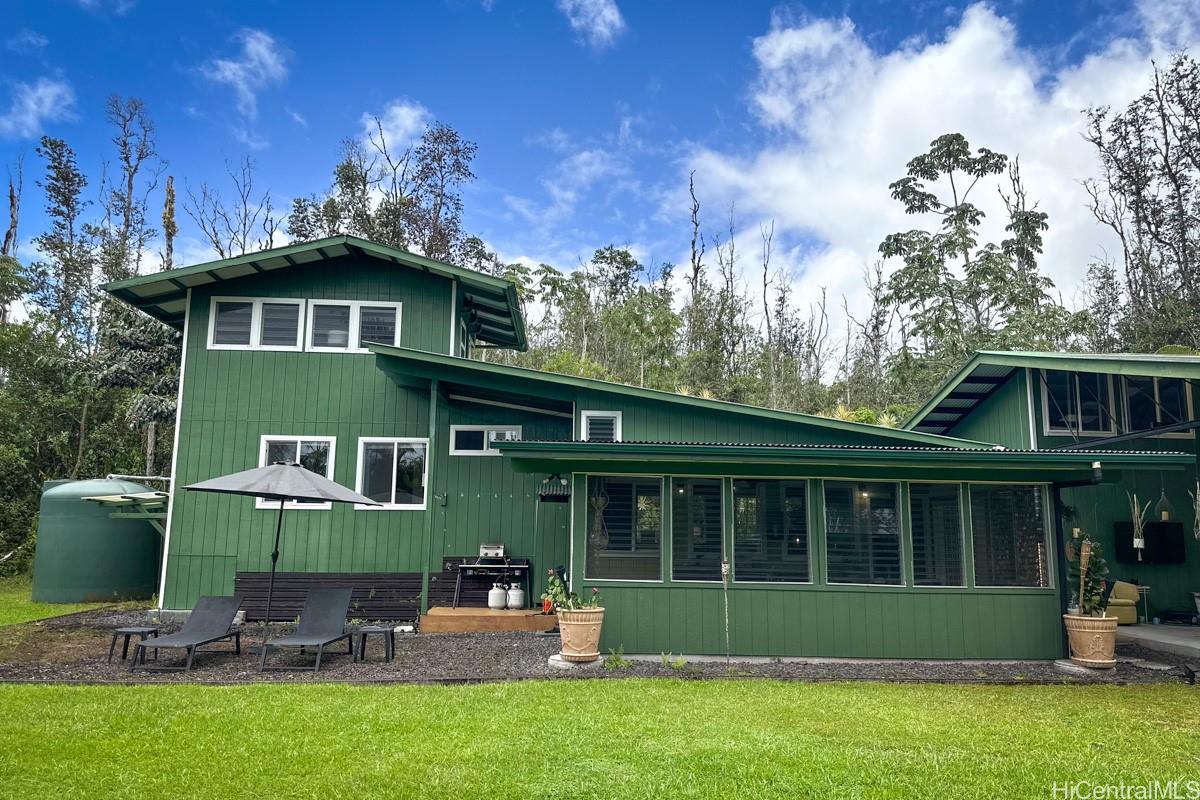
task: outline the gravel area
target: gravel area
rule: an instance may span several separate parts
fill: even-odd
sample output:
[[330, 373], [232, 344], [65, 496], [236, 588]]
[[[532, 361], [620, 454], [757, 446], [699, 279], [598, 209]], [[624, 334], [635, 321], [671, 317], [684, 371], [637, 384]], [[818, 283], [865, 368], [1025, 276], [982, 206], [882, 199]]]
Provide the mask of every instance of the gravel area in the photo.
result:
[[[385, 664], [381, 637], [371, 636], [366, 662], [354, 663], [344, 650], [324, 655], [320, 673], [298, 671], [258, 673], [258, 656], [250, 654], [261, 632], [258, 623], [244, 626], [242, 656], [234, 656], [232, 644], [210, 645], [211, 651], [199, 653], [189, 673], [128, 672], [128, 662], [120, 662], [120, 642], [113, 663], [106, 662], [112, 629], [122, 625], [159, 624], [165, 634], [178, 628], [180, 623], [158, 622], [150, 611], [101, 609], [36, 622], [0, 628], [0, 681], [161, 683], [324, 682], [336, 681], [413, 683], [633, 677], [712, 678], [761, 678], [808, 681], [863, 680], [898, 682], [1033, 683], [1140, 683], [1182, 680], [1181, 659], [1130, 645], [1118, 645], [1119, 664], [1115, 670], [1083, 676], [1067, 675], [1048, 662], [966, 662], [819, 660], [686, 660], [664, 665], [661, 659], [631, 660], [621, 669], [601, 665], [565, 670], [548, 666], [547, 659], [559, 650], [557, 635], [519, 634], [397, 634], [396, 660]], [[270, 664], [311, 665], [312, 655], [272, 654]], [[183, 663], [164, 651], [162, 664]], [[1167, 669], [1148, 668], [1147, 664], [1164, 665]], [[280, 633], [290, 626], [272, 625]]]

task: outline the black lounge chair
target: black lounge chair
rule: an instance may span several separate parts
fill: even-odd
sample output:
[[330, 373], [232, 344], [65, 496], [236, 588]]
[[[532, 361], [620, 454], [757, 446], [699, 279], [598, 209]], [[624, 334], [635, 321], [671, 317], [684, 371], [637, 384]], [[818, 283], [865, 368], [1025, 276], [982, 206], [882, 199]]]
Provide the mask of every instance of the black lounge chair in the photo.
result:
[[[241, 596], [202, 596], [198, 601], [179, 632], [169, 635], [140, 641], [135, 644], [134, 656], [131, 661], [130, 670], [140, 669], [154, 671], [187, 671], [191, 669], [196, 652], [200, 646], [214, 642], [233, 639], [236, 653], [240, 655], [240, 630], [233, 630], [234, 620], [242, 601]], [[146, 664], [145, 655], [149, 648], [162, 649], [186, 649], [187, 659], [185, 666], [151, 666]]]
[[[347, 614], [353, 589], [349, 588], [330, 588], [326, 589], [313, 589], [308, 591], [298, 626], [294, 633], [266, 642], [263, 647], [260, 663], [260, 671], [301, 669], [319, 671], [324, 647], [343, 639], [347, 639], [348, 647], [347, 654], [353, 655], [353, 645], [350, 633], [345, 630]], [[266, 666], [266, 660], [269, 648], [300, 648], [301, 652], [310, 646], [317, 649], [315, 665], [311, 667]]]

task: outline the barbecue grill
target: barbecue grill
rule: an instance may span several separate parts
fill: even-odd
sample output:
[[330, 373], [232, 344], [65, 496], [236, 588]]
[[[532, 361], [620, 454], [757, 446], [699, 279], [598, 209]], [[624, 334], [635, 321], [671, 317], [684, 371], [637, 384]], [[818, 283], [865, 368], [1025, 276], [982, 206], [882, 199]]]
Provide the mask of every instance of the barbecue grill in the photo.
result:
[[484, 543], [479, 546], [478, 556], [470, 560], [466, 558], [443, 565], [447, 569], [452, 569], [457, 573], [452, 607], [457, 608], [459, 602], [464, 575], [494, 578], [506, 581], [517, 575], [524, 585], [526, 598], [530, 596], [531, 587], [530, 580], [530, 560], [523, 558], [518, 559], [507, 556], [503, 543]]

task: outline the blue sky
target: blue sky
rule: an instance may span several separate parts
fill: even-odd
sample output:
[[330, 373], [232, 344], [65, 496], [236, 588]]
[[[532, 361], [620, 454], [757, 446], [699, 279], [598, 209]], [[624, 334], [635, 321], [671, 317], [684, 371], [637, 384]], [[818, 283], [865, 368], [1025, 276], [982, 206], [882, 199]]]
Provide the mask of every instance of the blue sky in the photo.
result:
[[[42, 132], [68, 139], [93, 178], [110, 154], [102, 104], [110, 93], [143, 98], [158, 128], [159, 150], [178, 183], [225, 185], [224, 162], [254, 157], [259, 185], [270, 188], [277, 206], [327, 186], [340, 139], [362, 136], [364, 115], [383, 115], [400, 135], [411, 135], [430, 119], [447, 122], [478, 144], [477, 181], [466, 193], [466, 224], [507, 258], [570, 266], [608, 242], [632, 246], [644, 259], [679, 261], [686, 251], [686, 175], [695, 168], [710, 234], [722, 228], [725, 209], [734, 202], [744, 252], [757, 246], [759, 224], [777, 223], [777, 266], [806, 298], [822, 287], [855, 300], [859, 275], [885, 232], [908, 225], [888, 198], [885, 186], [930, 138], [959, 129], [976, 143], [1021, 156], [1032, 191], [1053, 215], [1046, 265], [1069, 301], [1088, 260], [1104, 251], [1105, 235], [1082, 212], [1078, 181], [1092, 174], [1093, 161], [1077, 135], [1083, 105], [1126, 102], [1145, 83], [1151, 58], [1194, 43], [1197, 0], [958, 3], [826, 2], [799, 3], [457, 0], [402, 3], [153, 3], [146, 0], [10, 1], [0, 71], [0, 161], [11, 166], [25, 153], [24, 238], [43, 226], [35, 143]], [[186, 217], [181, 261], [202, 259], [206, 251]]]

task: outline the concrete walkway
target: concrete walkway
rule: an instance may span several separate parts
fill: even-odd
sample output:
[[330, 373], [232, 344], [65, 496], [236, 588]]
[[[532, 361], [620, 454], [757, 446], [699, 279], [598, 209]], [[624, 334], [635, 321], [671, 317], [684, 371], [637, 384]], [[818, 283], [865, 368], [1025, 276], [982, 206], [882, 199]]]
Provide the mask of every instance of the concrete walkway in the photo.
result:
[[1148, 649], [1172, 654], [1200, 661], [1200, 626], [1165, 624], [1141, 624], [1119, 627], [1117, 633], [1118, 642], [1127, 642], [1136, 644]]

